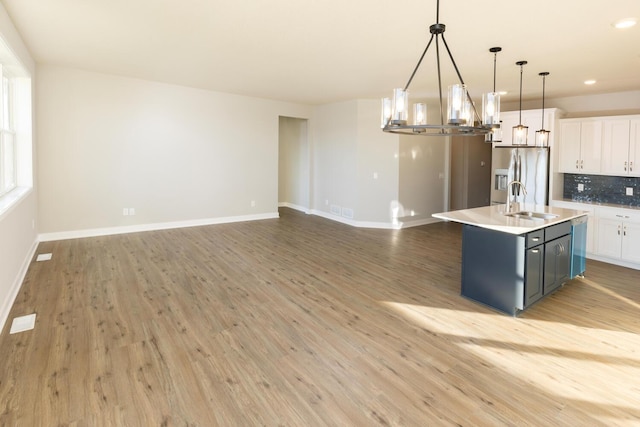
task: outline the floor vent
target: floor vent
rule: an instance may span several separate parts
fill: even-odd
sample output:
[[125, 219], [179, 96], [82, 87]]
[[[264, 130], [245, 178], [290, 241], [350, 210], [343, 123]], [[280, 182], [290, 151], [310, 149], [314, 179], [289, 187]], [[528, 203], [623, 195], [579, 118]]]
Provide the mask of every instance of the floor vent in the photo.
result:
[[36, 260], [37, 261], [47, 261], [52, 259], [52, 253], [45, 253], [43, 254], [38, 254]]
[[11, 334], [22, 332], [34, 329], [35, 323], [36, 313], [28, 315], [14, 318], [11, 326], [10, 333]]

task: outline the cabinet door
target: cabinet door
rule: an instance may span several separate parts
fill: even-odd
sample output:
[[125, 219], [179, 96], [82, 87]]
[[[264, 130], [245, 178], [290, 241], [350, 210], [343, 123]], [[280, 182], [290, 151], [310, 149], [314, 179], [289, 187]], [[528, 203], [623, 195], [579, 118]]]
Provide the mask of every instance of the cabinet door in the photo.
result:
[[614, 258], [620, 258], [621, 254], [622, 230], [622, 224], [620, 221], [604, 218], [598, 218], [598, 225], [597, 254]]
[[640, 119], [631, 120], [630, 127], [630, 134], [629, 157], [629, 175], [636, 176], [640, 176]]
[[629, 152], [630, 130], [630, 120], [604, 120], [603, 125], [602, 158], [602, 172], [606, 174], [621, 175], [629, 175]]
[[594, 121], [585, 121], [581, 122], [580, 137], [580, 173], [601, 173], [601, 167], [602, 139], [602, 121], [592, 120]]
[[568, 235], [558, 239], [561, 246], [561, 251], [558, 257], [557, 267], [556, 274], [556, 280], [562, 284], [570, 279], [571, 253], [571, 235]]
[[559, 152], [559, 171], [567, 173], [580, 173], [580, 141], [581, 123], [578, 121], [573, 121], [569, 122], [560, 122], [560, 129]]
[[527, 250], [526, 253], [526, 261], [524, 306], [527, 307], [539, 299], [543, 296], [544, 261], [544, 244]]
[[640, 223], [632, 223], [626, 222], [622, 224], [622, 234], [623, 232], [621, 251], [621, 258], [628, 261], [640, 263]]
[[544, 295], [548, 294], [556, 289], [569, 279], [570, 269], [570, 234], [554, 240], [545, 244], [544, 271]]

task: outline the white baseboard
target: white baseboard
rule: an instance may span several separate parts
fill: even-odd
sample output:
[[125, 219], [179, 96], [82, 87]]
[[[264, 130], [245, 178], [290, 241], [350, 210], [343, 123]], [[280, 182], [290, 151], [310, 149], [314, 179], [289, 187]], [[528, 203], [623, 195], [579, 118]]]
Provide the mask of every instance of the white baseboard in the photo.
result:
[[5, 300], [0, 308], [0, 332], [3, 330], [16, 298], [25, 278], [32, 259], [37, 249], [39, 241], [35, 239], [23, 262], [19, 272], [10, 288], [8, 297]]
[[316, 210], [311, 210], [310, 213], [324, 218], [345, 224], [355, 227], [364, 228], [391, 229], [396, 229], [401, 228], [391, 223], [381, 222], [376, 222], [358, 221], [340, 216], [327, 212]]
[[[587, 253], [586, 256], [588, 259], [592, 259], [594, 260], [617, 265], [637, 270], [640, 270], [640, 264], [622, 260], [600, 256], [592, 253]], [[587, 273], [588, 275], [588, 270]]]
[[230, 217], [224, 217], [172, 222], [162, 223], [142, 224], [138, 225], [79, 230], [39, 234], [38, 239], [42, 242], [47, 241], [64, 240], [78, 238], [95, 237], [139, 232], [160, 230], [191, 227], [239, 222], [280, 218], [277, 212], [270, 213], [251, 215], [246, 215]]
[[411, 220], [399, 219], [400, 228], [407, 228], [441, 222], [441, 220], [436, 218], [418, 218], [420, 219]]
[[309, 209], [302, 206], [286, 202], [279, 202], [277, 207], [284, 207], [289, 208], [308, 214], [312, 213]]

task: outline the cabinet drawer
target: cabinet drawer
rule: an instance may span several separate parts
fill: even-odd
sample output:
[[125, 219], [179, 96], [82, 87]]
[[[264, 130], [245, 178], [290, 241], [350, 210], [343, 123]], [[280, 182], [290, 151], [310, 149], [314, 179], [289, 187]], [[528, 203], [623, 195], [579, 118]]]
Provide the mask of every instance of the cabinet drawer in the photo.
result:
[[568, 234], [571, 232], [571, 225], [570, 220], [562, 223], [548, 227], [544, 229], [545, 241], [549, 241]]
[[543, 229], [528, 233], [527, 236], [526, 245], [527, 249], [538, 245], [543, 243], [544, 241], [544, 231]]

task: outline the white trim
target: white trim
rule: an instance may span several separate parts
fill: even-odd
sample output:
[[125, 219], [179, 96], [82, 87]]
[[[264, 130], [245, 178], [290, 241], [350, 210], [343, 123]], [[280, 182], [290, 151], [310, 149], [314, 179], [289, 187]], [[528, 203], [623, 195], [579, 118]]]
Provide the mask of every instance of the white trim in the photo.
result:
[[310, 214], [311, 212], [309, 209], [302, 206], [286, 202], [279, 202], [277, 207], [284, 207], [293, 209], [302, 212], [306, 214]]
[[439, 219], [435, 218], [421, 218], [423, 219], [419, 219], [407, 221], [399, 221], [400, 227], [398, 228], [407, 228], [424, 225], [431, 224], [439, 222], [443, 222]]
[[[618, 259], [600, 256], [592, 253], [587, 253], [586, 256], [587, 258], [602, 262], [621, 266], [637, 270], [640, 270], [640, 264]], [[586, 273], [588, 276], [588, 269]]]
[[180, 228], [230, 223], [259, 220], [279, 218], [278, 212], [271, 213], [213, 218], [194, 220], [134, 225], [130, 226], [112, 227], [101, 228], [39, 234], [38, 238], [40, 242], [102, 236], [140, 232]]
[[390, 229], [397, 229], [401, 227], [395, 225], [391, 223], [381, 222], [367, 222], [357, 221], [332, 214], [327, 212], [316, 210], [311, 210], [310, 213], [327, 219], [349, 225], [354, 227], [363, 228]]
[[8, 296], [3, 303], [0, 309], [0, 331], [3, 330], [18, 293], [23, 283], [34, 255], [37, 249], [39, 241], [35, 240], [32, 245], [32, 246], [24, 260], [20, 270], [9, 290]]
[[24, 199], [31, 193], [33, 187], [28, 187], [18, 186], [13, 189], [0, 197], [0, 220], [7, 215]]

